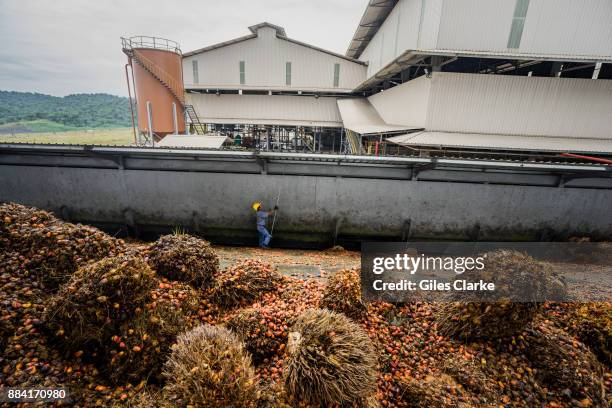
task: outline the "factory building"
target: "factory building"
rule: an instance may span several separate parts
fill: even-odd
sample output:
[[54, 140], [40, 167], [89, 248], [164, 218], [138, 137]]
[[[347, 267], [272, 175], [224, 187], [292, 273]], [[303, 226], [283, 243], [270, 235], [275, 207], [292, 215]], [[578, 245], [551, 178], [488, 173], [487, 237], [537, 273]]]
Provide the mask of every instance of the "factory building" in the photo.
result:
[[269, 23], [262, 23], [249, 27], [251, 34], [232, 40], [210, 46], [183, 54], [183, 74], [186, 90], [191, 91], [223, 91], [230, 90], [283, 92], [287, 94], [300, 92], [336, 95], [350, 93], [365, 80], [367, 66], [364, 62], [315, 47], [289, 38], [283, 28]]
[[[372, 0], [368, 5], [346, 53], [347, 57], [356, 58], [368, 64], [366, 80], [354, 89], [354, 94], [364, 94], [364, 98], [338, 101], [345, 127], [363, 135], [378, 130], [388, 143], [432, 154], [445, 151], [516, 154], [523, 152], [550, 154], [561, 152], [580, 152], [612, 154], [612, 64], [612, 3], [606, 0], [571, 1], [543, 0], [390, 0], [384, 1]], [[412, 127], [406, 134], [385, 138], [387, 128]]]
[[251, 34], [232, 40], [183, 54], [183, 74], [187, 105], [192, 105], [200, 123], [206, 125], [206, 131], [226, 132], [239, 140], [240, 145], [267, 149], [315, 151], [330, 150], [339, 150], [342, 138], [342, 123], [337, 104], [337, 97], [349, 94], [366, 79], [367, 63], [341, 55], [289, 38], [282, 27], [267, 23], [262, 23], [249, 27]]
[[[440, 156], [449, 155], [523, 158], [564, 154], [612, 155], [612, 24], [612, 3], [607, 0], [568, 1], [564, 0], [370, 0], [344, 56], [288, 37], [284, 28], [267, 22], [248, 27], [250, 34], [182, 54], [176, 44], [152, 40], [157, 54], [161, 45], [164, 57], [149, 64], [151, 44], [128, 40], [123, 49], [135, 63], [136, 91], [154, 88], [140, 86], [149, 71], [168, 92], [162, 97], [169, 102], [140, 103], [138, 109], [141, 132], [166, 124], [155, 136], [168, 134], [172, 128], [183, 130], [182, 111], [190, 134], [215, 134], [219, 137], [212, 147], [224, 145], [279, 151], [326, 152], [349, 154]], [[179, 55], [183, 72], [168, 75], [175, 62], [164, 69], [160, 66]]]

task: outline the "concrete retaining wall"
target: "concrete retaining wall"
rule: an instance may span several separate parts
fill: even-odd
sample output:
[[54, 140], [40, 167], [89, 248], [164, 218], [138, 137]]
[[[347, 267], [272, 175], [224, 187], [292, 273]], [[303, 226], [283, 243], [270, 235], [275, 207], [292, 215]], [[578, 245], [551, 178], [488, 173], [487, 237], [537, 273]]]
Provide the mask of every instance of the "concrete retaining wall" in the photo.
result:
[[[253, 172], [253, 163], [240, 162], [249, 170], [241, 171], [237, 162], [232, 173], [231, 159], [218, 159], [209, 165], [221, 171], [205, 170], [201, 160], [193, 160], [192, 171], [167, 170], [169, 161], [158, 158], [148, 158], [160, 166], [156, 169], [131, 169], [120, 165], [110, 168], [100, 165], [93, 168], [82, 167], [84, 157], [64, 157], [53, 166], [36, 166], [26, 157], [19, 157], [20, 165], [8, 164], [0, 165], [0, 201], [12, 201], [51, 210], [63, 218], [104, 226], [111, 231], [124, 227], [135, 233], [150, 234], [168, 231], [178, 225], [220, 243], [256, 243], [254, 214], [250, 208], [252, 201], [262, 200], [266, 207], [273, 206], [280, 192], [280, 209], [274, 235], [277, 244], [322, 246], [373, 239], [391, 240], [441, 238], [456, 239], [521, 240], [545, 239], [575, 235], [612, 236], [612, 223], [610, 179], [584, 179], [582, 187], [557, 187], [556, 176], [548, 174], [513, 174], [506, 172], [491, 173], [454, 170], [423, 170], [416, 178], [411, 170], [370, 165], [372, 173], [387, 172], [392, 178], [372, 178], [350, 177], [358, 171], [344, 171], [333, 177], [330, 169], [321, 173], [322, 163], [297, 163], [292, 175], [291, 165], [277, 162], [265, 165], [267, 172]], [[489, 181], [475, 180], [475, 174], [493, 178]], [[532, 176], [535, 185], [523, 185]], [[523, 184], [508, 184], [512, 177]], [[75, 162], [79, 167], [66, 167]], [[494, 181], [503, 176], [502, 183]], [[276, 167], [276, 174], [269, 174]]]

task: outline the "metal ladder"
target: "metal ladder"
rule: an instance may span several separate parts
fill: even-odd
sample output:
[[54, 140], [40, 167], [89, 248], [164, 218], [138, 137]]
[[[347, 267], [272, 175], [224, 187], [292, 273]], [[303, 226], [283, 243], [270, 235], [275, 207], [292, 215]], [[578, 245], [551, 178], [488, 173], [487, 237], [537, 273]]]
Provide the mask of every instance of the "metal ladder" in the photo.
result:
[[189, 118], [194, 130], [198, 135], [202, 135], [206, 133], [206, 125], [201, 123], [197, 114], [193, 106], [194, 105], [190, 105], [186, 104], [184, 106], [185, 112]]

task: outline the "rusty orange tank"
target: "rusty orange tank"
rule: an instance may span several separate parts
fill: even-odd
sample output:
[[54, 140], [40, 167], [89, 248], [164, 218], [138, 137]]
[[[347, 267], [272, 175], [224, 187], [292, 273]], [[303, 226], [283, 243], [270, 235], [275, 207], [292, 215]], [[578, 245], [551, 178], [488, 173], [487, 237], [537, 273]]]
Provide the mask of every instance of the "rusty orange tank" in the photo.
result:
[[149, 110], [151, 114], [151, 125], [156, 140], [168, 134], [179, 133], [185, 133], [185, 126], [184, 107], [185, 99], [182, 72], [182, 56], [178, 44], [172, 41], [160, 38], [139, 36], [127, 39], [123, 38], [123, 51], [128, 55], [132, 70], [135, 89], [138, 123], [138, 129], [140, 133], [149, 133]]

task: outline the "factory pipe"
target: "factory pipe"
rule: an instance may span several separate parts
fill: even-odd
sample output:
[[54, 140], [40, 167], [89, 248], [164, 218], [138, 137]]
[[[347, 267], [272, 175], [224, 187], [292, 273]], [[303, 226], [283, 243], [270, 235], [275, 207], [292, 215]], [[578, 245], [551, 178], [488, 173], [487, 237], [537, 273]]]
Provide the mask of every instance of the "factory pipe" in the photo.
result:
[[581, 159], [588, 160], [592, 161], [607, 164], [611, 164], [612, 166], [612, 160], [601, 158], [590, 156], [580, 155], [569, 153], [562, 153], [561, 156], [565, 157]]
[[174, 103], [173, 101], [172, 106], [173, 121], [174, 129], [174, 134], [179, 134], [178, 127], [177, 110], [175, 101]]
[[126, 80], [128, 89], [129, 101], [130, 110], [131, 114], [132, 126], [133, 130], [134, 142], [135, 146], [137, 144], [137, 140], [135, 122], [134, 113], [132, 103], [132, 99], [131, 94], [129, 77], [128, 70], [128, 66], [131, 66], [131, 58], [129, 63], [125, 64], [125, 68]]
[[148, 131], [150, 139], [151, 142], [153, 146], [155, 145], [152, 121], [152, 109], [151, 102], [147, 100], [146, 105], [147, 113], [148, 127]]

